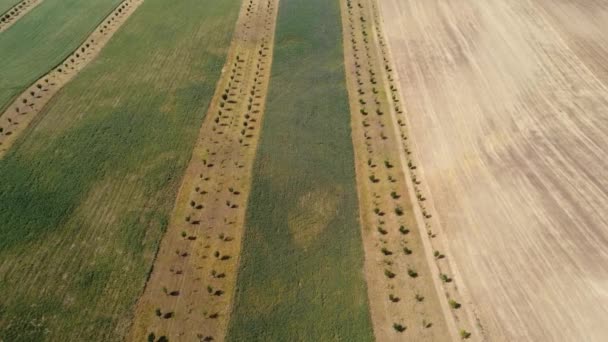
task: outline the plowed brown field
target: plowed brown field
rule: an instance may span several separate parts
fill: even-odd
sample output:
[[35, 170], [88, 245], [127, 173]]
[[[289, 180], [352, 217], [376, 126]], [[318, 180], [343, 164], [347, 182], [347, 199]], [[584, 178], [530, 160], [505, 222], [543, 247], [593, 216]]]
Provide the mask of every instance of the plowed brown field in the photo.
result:
[[387, 36], [398, 73], [405, 108], [425, 185], [430, 190], [427, 202], [441, 226], [439, 237], [449, 245], [449, 252], [469, 295], [486, 339], [492, 341], [605, 341], [608, 337], [608, 203], [608, 49], [608, 4], [600, 1], [548, 0], [479, 1], [467, 0], [381, 0], [380, 5]]

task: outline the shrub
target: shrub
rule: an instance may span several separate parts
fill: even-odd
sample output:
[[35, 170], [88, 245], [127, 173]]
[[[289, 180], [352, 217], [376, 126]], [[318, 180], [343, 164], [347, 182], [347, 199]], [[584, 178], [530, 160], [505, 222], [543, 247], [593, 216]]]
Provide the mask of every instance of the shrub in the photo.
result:
[[394, 253], [392, 252], [385, 247], [384, 246], [381, 250], [384, 255], [387, 256], [391, 255]]
[[389, 295], [389, 300], [394, 303], [396, 303], [400, 301], [400, 298], [395, 296], [392, 294]]
[[378, 227], [377, 229], [380, 234], [385, 235], [388, 233], [386, 230], [381, 227]]
[[425, 299], [424, 298], [422, 295], [418, 294], [416, 294], [415, 297], [416, 301], [421, 302]]
[[160, 317], [162, 314], [160, 307], [159, 309], [158, 307], [155, 311], [156, 316]]
[[447, 274], [442, 273], [440, 274], [440, 278], [444, 283], [448, 283], [452, 281], [453, 280], [446, 275]]
[[407, 247], [404, 247], [403, 250], [406, 255], [408, 255], [412, 254], [412, 250]]
[[187, 235], [188, 234], [184, 231], [183, 232], [182, 230], [181, 235], [184, 239]]
[[402, 226], [404, 225], [400, 226], [399, 230], [401, 234], [405, 235], [409, 233], [411, 231], [405, 227], [406, 226]]
[[408, 268], [407, 272], [410, 277], [414, 278], [418, 277], [418, 273], [413, 269], [412, 268]]
[[404, 212], [402, 208], [400, 207], [396, 207], [395, 210], [396, 215], [401, 216], [405, 213]]
[[394, 323], [393, 326], [394, 330], [398, 332], [402, 332], [406, 330], [406, 327], [398, 323]]
[[386, 277], [388, 277], [390, 279], [394, 278], [397, 275], [389, 270], [385, 269], [384, 273]]
[[147, 338], [147, 341], [150, 342], [154, 342], [156, 338], [154, 333], [150, 333]]
[[454, 309], [457, 309], [461, 307], [461, 304], [452, 299], [450, 299], [449, 302], [450, 307]]
[[399, 196], [394, 190], [393, 192], [390, 193], [392, 194], [390, 194], [393, 199], [397, 199], [400, 198], [400, 194]]
[[468, 339], [471, 335], [471, 333], [463, 329], [460, 330], [460, 335], [462, 339]]

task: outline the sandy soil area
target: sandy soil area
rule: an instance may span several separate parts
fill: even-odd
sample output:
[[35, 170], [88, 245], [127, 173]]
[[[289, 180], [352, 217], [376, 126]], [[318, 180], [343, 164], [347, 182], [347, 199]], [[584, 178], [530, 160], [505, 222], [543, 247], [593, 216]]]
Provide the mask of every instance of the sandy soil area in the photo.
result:
[[552, 340], [561, 341], [605, 341], [608, 337], [608, 228], [608, 120], [607, 5], [599, 1], [561, 1], [381, 0], [381, 6], [386, 32], [395, 62], [422, 177], [429, 191], [428, 207], [440, 225], [436, 228], [447, 245], [482, 326], [483, 336], [490, 341]]

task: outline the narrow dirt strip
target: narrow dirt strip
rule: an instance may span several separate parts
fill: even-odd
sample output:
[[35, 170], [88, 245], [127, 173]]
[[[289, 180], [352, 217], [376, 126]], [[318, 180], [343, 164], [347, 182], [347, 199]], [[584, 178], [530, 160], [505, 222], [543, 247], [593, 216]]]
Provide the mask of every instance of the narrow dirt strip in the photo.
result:
[[[376, 339], [380, 341], [399, 341], [405, 339], [420, 341], [449, 341], [457, 336], [455, 326], [447, 323], [439, 289], [434, 287], [437, 274], [429, 264], [428, 254], [432, 253], [425, 245], [424, 236], [426, 232], [419, 224], [415, 212], [415, 202], [407, 185], [407, 175], [401, 168], [401, 135], [398, 128], [402, 121], [392, 121], [392, 114], [395, 104], [391, 102], [391, 88], [385, 86], [384, 81], [389, 70], [379, 44], [380, 36], [376, 35], [375, 26], [378, 16], [371, 0], [347, 0], [342, 3], [345, 63], [352, 119], [352, 134], [355, 150], [357, 179], [363, 243], [365, 251], [365, 267], [371, 315]], [[440, 253], [437, 258], [445, 256]]]
[[13, 144], [42, 110], [44, 107], [59, 90], [72, 79], [97, 56], [113, 35], [126, 21], [145, 0], [125, 0], [116, 7], [98, 26], [76, 50], [55, 68], [35, 82], [19, 96], [15, 100], [0, 116], [0, 160], [4, 156]]
[[375, 0], [369, 0], [375, 17], [373, 28], [377, 46], [376, 52], [381, 55], [385, 63], [383, 81], [385, 89], [391, 92], [390, 105], [391, 118], [394, 124], [395, 134], [401, 136], [400, 165], [407, 179], [407, 185], [410, 190], [411, 201], [418, 204], [413, 208], [425, 248], [425, 253], [431, 270], [434, 275], [433, 280], [439, 294], [441, 304], [453, 339], [465, 339], [475, 341], [485, 340], [482, 326], [460, 274], [452, 257], [438, 216], [432, 214], [436, 212], [433, 205], [432, 196], [423, 180], [423, 172], [418, 165], [415, 144], [410, 138], [408, 115], [403, 108], [403, 98], [397, 86], [399, 77], [393, 62], [390, 47], [383, 33], [383, 25], [382, 16]]
[[251, 174], [263, 116], [272, 60], [274, 34], [278, 5], [278, 0], [247, 0], [243, 3], [227, 59], [210, 106], [200, 130], [199, 137], [177, 198], [172, 217], [159, 249], [150, 278], [137, 306], [129, 340], [133, 341], [154, 340], [164, 337], [172, 341], [224, 341], [231, 313], [240, 257], [245, 217], [251, 180]]
[[431, 214], [434, 210], [417, 170], [416, 159], [408, 140], [409, 135], [407, 115], [402, 107], [402, 99], [396, 84], [393, 62], [383, 32], [376, 0], [347, 0], [342, 4], [346, 68], [350, 98], [358, 184], [364, 245], [366, 254], [366, 273], [370, 306], [376, 339], [384, 341], [396, 341], [408, 337], [421, 341], [456, 340], [463, 338], [475, 340], [484, 339], [466, 289], [456, 286], [462, 283], [443, 238], [438, 220]]
[[44, 1], [42, 0], [23, 0], [15, 5], [4, 13], [0, 15], [0, 33], [1, 33], [9, 28], [21, 18], [27, 14], [31, 10]]

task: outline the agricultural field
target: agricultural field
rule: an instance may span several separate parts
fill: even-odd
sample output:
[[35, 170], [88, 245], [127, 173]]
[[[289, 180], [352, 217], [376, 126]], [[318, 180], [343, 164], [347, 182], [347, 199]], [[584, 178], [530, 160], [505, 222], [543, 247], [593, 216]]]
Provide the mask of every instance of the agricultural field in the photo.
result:
[[0, 63], [0, 113], [4, 110], [14, 98], [40, 77], [62, 61], [83, 42], [95, 27], [119, 4], [122, 0], [102, 0], [90, 1], [68, 0], [45, 0], [39, 5], [17, 21], [7, 30], [0, 33], [0, 50], [2, 63]]
[[358, 217], [352, 142], [350, 132], [350, 119], [344, 72], [339, 3], [316, 0], [281, 0], [278, 14], [272, 72], [265, 116], [257, 156], [254, 167], [234, 306], [227, 337], [233, 341], [253, 340], [268, 341], [324, 341], [329, 340], [368, 341], [373, 339], [363, 268], [363, 253]]
[[80, 73], [53, 99], [30, 129], [22, 135], [0, 162], [0, 222], [0, 291], [2, 295], [0, 315], [0, 341], [32, 340], [105, 341], [122, 339], [128, 332], [135, 304], [142, 291], [161, 237], [166, 227], [183, 172], [187, 164], [204, 114], [212, 96], [225, 59], [240, 4], [236, 1], [215, 2], [204, 0], [169, 3], [159, 0], [146, 0], [117, 33], [93, 63]]
[[224, 0], [21, 0], [0, 0], [0, 342], [27, 341], [489, 341], [606, 341], [608, 334], [604, 321], [608, 312], [608, 157], [608, 6], [597, 0]]
[[249, 0], [242, 3], [230, 50], [213, 98], [202, 125], [192, 158], [184, 176], [171, 219], [156, 258], [153, 271], [138, 304], [129, 339], [133, 341], [148, 339], [222, 341], [225, 337], [231, 310], [238, 269], [252, 171], [264, 110], [271, 65], [277, 2], [272, 0]]
[[24, 0], [17, 2], [12, 1], [0, 1], [0, 32], [6, 31], [9, 28], [23, 17], [30, 11], [40, 4], [42, 0]]
[[20, 0], [0, 0], [0, 15], [4, 14], [10, 9], [14, 6], [21, 2]]
[[352, 136], [355, 148], [357, 179], [363, 240], [366, 254], [365, 265], [368, 294], [375, 338], [382, 341], [397, 341], [408, 338], [432, 341], [458, 339], [459, 335], [466, 338], [478, 338], [479, 334], [473, 334], [475, 325], [468, 315], [469, 307], [463, 308], [461, 291], [457, 291], [453, 277], [454, 270], [450, 266], [444, 248], [436, 243], [438, 233], [430, 221], [432, 214], [428, 212], [426, 198], [417, 169], [417, 160], [412, 156], [407, 119], [401, 102], [394, 68], [384, 35], [376, 2], [369, 0], [349, 0], [342, 7], [344, 31], [345, 57], [352, 120]]
[[608, 185], [607, 180], [608, 78], [606, 63], [608, 5], [599, 1], [450, 1], [379, 1], [384, 16], [386, 31], [400, 79], [402, 93], [422, 173], [428, 187], [445, 240], [463, 282], [487, 340], [566, 341], [605, 341], [608, 337], [605, 319], [608, 314]]

